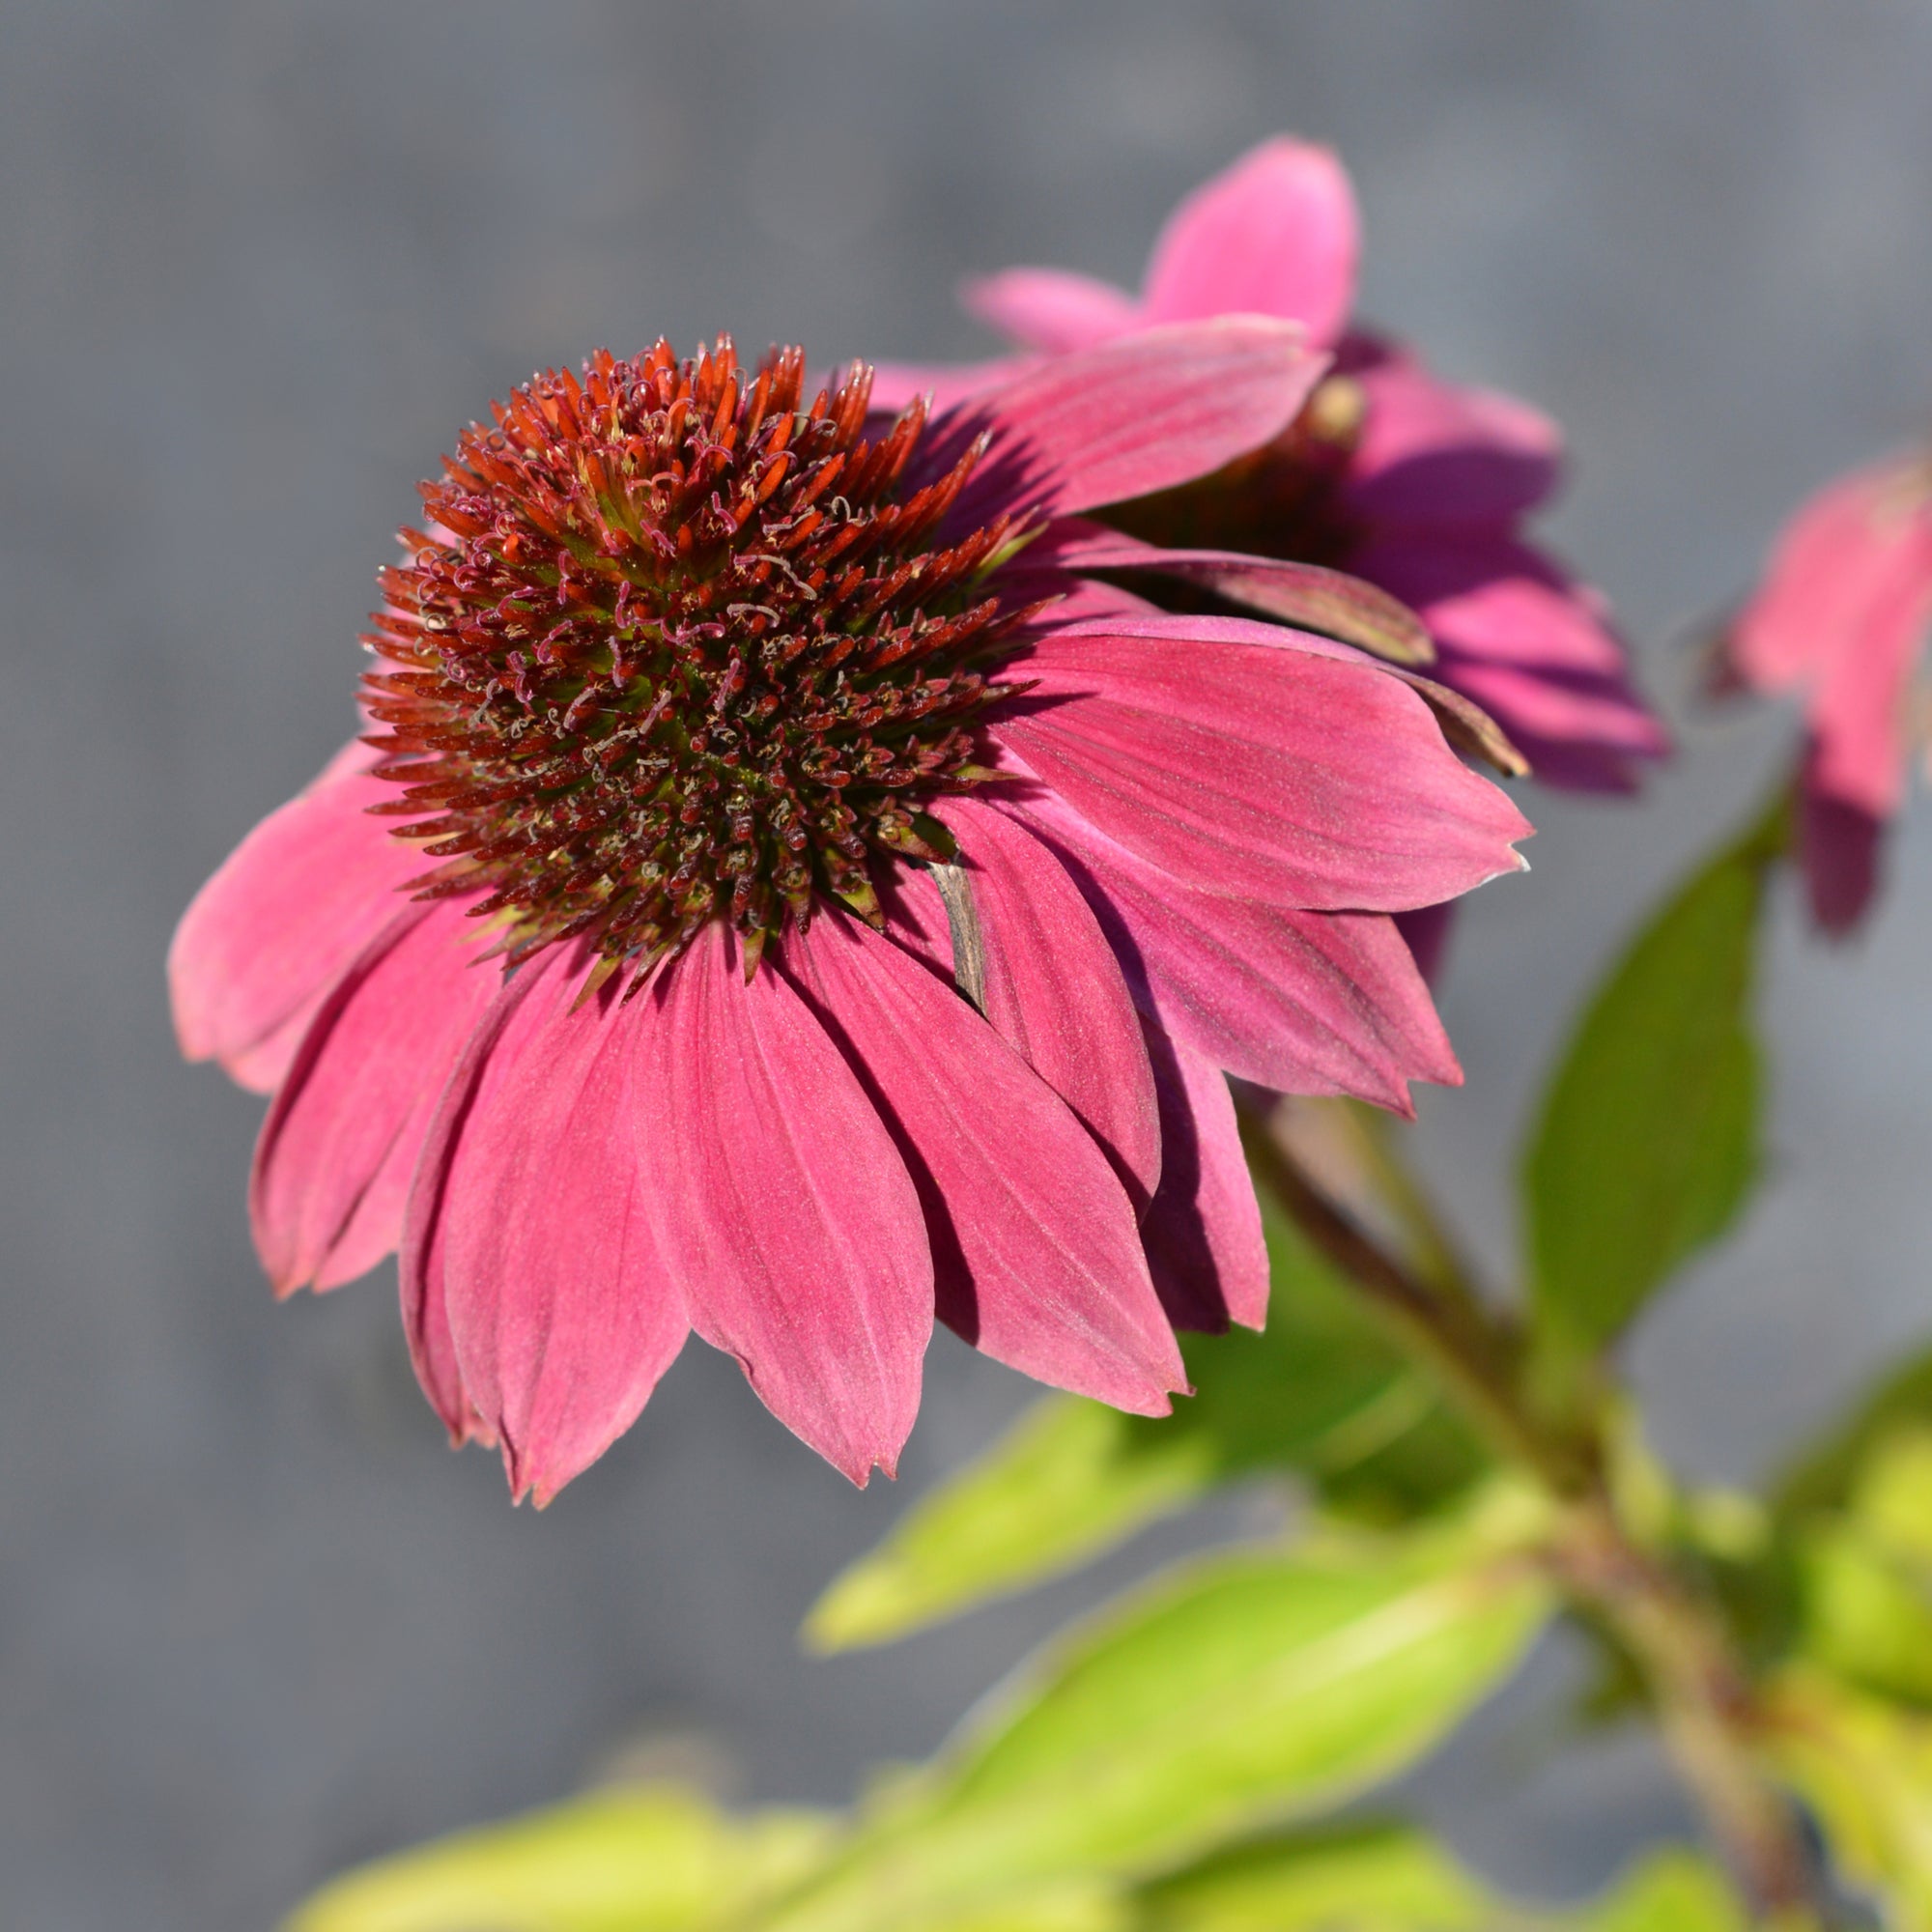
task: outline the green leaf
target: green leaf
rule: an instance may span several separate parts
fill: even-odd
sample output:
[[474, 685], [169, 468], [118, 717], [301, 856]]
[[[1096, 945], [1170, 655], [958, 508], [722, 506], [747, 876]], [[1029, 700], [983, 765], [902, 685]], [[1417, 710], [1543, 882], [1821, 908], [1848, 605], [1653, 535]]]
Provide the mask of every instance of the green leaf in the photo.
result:
[[1132, 1417], [1075, 1398], [1053, 1397], [1037, 1406], [979, 1462], [911, 1507], [880, 1547], [838, 1577], [807, 1620], [806, 1638], [824, 1651], [882, 1642], [1075, 1567], [1219, 1485], [1274, 1469], [1317, 1479], [1331, 1504], [1373, 1519], [1399, 1520], [1453, 1500], [1483, 1471], [1486, 1460], [1474, 1440], [1352, 1294], [1283, 1217], [1264, 1217], [1274, 1276], [1267, 1330], [1185, 1338], [1184, 1350], [1197, 1397], [1179, 1402], [1172, 1418]]
[[1352, 1932], [1490, 1932], [1502, 1918], [1495, 1901], [1433, 1838], [1406, 1826], [1378, 1823], [1300, 1832], [1238, 1847], [1146, 1888], [1141, 1895], [1143, 1932], [1327, 1932], [1346, 1925]]
[[1551, 1083], [1524, 1160], [1523, 1184], [1534, 1303], [1546, 1339], [1563, 1352], [1591, 1351], [1615, 1338], [1681, 1261], [1723, 1232], [1737, 1214], [1756, 1175], [1762, 1074], [1748, 1015], [1764, 874], [1776, 846], [1763, 827], [1696, 874], [1636, 938], [1586, 1009]]
[[1932, 1429], [1932, 1352], [1914, 1358], [1868, 1392], [1845, 1420], [1787, 1468], [1774, 1487], [1772, 1500], [1779, 1514], [1790, 1518], [1837, 1507], [1845, 1502], [1865, 1461], [1884, 1438], [1910, 1427]]
[[1770, 1757], [1805, 1802], [1822, 1830], [1835, 1868], [1846, 1884], [1876, 1894], [1886, 1923], [1904, 1932], [1921, 1932], [1932, 1920], [1932, 1722], [1849, 1687], [1815, 1669], [1800, 1666], [1786, 1672], [1764, 1699], [1761, 1728]]
[[899, 1794], [823, 1878], [771, 1922], [791, 1932], [845, 1932], [923, 1923], [942, 1903], [956, 1911], [1073, 1878], [1102, 1879], [1149, 1874], [1264, 1824], [1322, 1812], [1414, 1762], [1511, 1669], [1549, 1611], [1549, 1590], [1520, 1547], [1536, 1506], [1511, 1490], [1450, 1533], [1286, 1554], [1250, 1552], [1186, 1567], [1055, 1649], [924, 1781]]
[[1579, 1932], [1747, 1932], [1749, 1918], [1726, 1878], [1709, 1862], [1686, 1851], [1672, 1850], [1644, 1860], [1579, 1915]]
[[668, 1786], [608, 1791], [510, 1822], [468, 1832], [363, 1867], [330, 1883], [288, 1919], [284, 1932], [677, 1932], [707, 1925], [766, 1889], [793, 1881], [829, 1843], [831, 1828], [825, 1819], [806, 1813], [776, 1813], [733, 1822], [696, 1796]]
[[1842, 1680], [1904, 1703], [1932, 1708], [1932, 1432], [1918, 1427], [1877, 1441], [1860, 1469], [1844, 1513], [1816, 1516], [1796, 1530], [1802, 1583], [1803, 1649]]

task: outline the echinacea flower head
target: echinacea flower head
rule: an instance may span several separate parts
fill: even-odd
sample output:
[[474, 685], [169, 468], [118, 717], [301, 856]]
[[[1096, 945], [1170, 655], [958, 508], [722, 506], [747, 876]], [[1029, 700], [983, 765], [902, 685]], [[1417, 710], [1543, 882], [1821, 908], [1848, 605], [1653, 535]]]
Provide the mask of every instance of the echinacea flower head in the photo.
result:
[[1223, 1069], [1291, 1092], [1351, 1094], [1406, 1109], [1408, 1081], [1460, 1076], [1393, 916], [1515, 868], [1525, 821], [1444, 739], [1481, 745], [1488, 723], [1453, 694], [1330, 638], [1236, 617], [1163, 612], [1081, 570], [1076, 536], [1085, 514], [1213, 473], [1294, 422], [1324, 367], [1296, 327], [1260, 318], [1178, 326], [1058, 360], [937, 412], [871, 412], [865, 368], [813, 389], [794, 349], [744, 367], [725, 341], [691, 359], [667, 348], [537, 376], [465, 436], [433, 483], [365, 637], [364, 734], [241, 844], [185, 915], [169, 962], [183, 1046], [271, 1094], [250, 1190], [255, 1241], [277, 1291], [347, 1282], [399, 1247], [405, 1323], [420, 1380], [455, 1438], [499, 1442], [515, 1492], [550, 1496], [626, 1430], [691, 1330], [734, 1355], [773, 1412], [857, 1482], [894, 1462], [913, 1420], [934, 1315], [1004, 1363], [1128, 1409], [1158, 1414], [1185, 1382], [1174, 1328], [1263, 1320], [1267, 1267]]
[[1727, 681], [1766, 693], [1803, 692], [1808, 741], [1799, 789], [1799, 844], [1814, 918], [1825, 931], [1842, 934], [1855, 926], [1874, 896], [1883, 828], [1902, 803], [1909, 750], [1925, 738], [1924, 720], [1913, 718], [1914, 674], [1932, 627], [1932, 452], [1903, 454], [1841, 478], [1804, 504], [1780, 533], [1762, 582], [1728, 631], [1721, 667]]
[[[1632, 790], [1642, 764], [1667, 749], [1662, 727], [1634, 690], [1601, 596], [1521, 537], [1520, 525], [1551, 493], [1559, 475], [1560, 437], [1549, 419], [1515, 398], [1441, 381], [1411, 351], [1352, 322], [1360, 233], [1350, 177], [1329, 150], [1284, 137], [1262, 145], [1182, 201], [1155, 242], [1138, 296], [1063, 270], [1014, 269], [970, 286], [968, 305], [1017, 342], [1049, 355], [1079, 350], [1151, 327], [1245, 312], [1297, 320], [1332, 364], [1285, 433], [1222, 470], [1108, 513], [1107, 522], [1125, 536], [1196, 553], [1187, 580], [1238, 603], [1255, 601], [1237, 576], [1214, 577], [1244, 553], [1337, 569], [1379, 586], [1418, 613], [1434, 645], [1433, 675], [1492, 715], [1543, 782], [1577, 790]], [[1132, 556], [1119, 542], [1107, 554], [1118, 566]]]

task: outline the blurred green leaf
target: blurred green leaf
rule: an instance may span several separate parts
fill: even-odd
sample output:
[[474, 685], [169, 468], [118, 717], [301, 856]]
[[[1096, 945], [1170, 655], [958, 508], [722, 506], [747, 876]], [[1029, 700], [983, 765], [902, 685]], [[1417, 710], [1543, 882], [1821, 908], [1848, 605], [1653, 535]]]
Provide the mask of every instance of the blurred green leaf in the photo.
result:
[[1141, 1895], [1144, 1932], [1487, 1932], [1502, 1918], [1496, 1903], [1441, 1847], [1422, 1832], [1396, 1824], [1368, 1824], [1291, 1833], [1234, 1849], [1145, 1889]]
[[1932, 1430], [1908, 1428], [1872, 1443], [1841, 1511], [1818, 1514], [1794, 1531], [1803, 1581], [1803, 1640], [1805, 1653], [1845, 1681], [1900, 1701], [1932, 1708]]
[[1861, 1468], [1874, 1449], [1887, 1437], [1911, 1429], [1932, 1430], [1932, 1352], [1915, 1358], [1868, 1391], [1844, 1420], [1791, 1463], [1774, 1486], [1771, 1502], [1786, 1518], [1835, 1508], [1845, 1502]]
[[1682, 1261], [1731, 1224], [1758, 1169], [1761, 1069], [1748, 1013], [1765, 869], [1777, 846], [1762, 827], [1697, 873], [1646, 926], [1593, 997], [1551, 1081], [1522, 1169], [1534, 1303], [1547, 1339], [1566, 1350], [1594, 1350], [1615, 1337]]
[[766, 1889], [794, 1880], [830, 1843], [832, 1826], [823, 1816], [791, 1811], [734, 1821], [694, 1794], [668, 1786], [607, 1791], [503, 1824], [469, 1831], [355, 1870], [327, 1886], [288, 1920], [284, 1932], [677, 1932], [707, 1925]]
[[1076, 1877], [1104, 1878], [1151, 1873], [1266, 1823], [1319, 1813], [1399, 1771], [1433, 1746], [1510, 1670], [1549, 1611], [1549, 1590], [1520, 1548], [1535, 1507], [1511, 1490], [1451, 1531], [1283, 1554], [1247, 1552], [1182, 1569], [1050, 1652], [917, 1790], [902, 1791], [827, 1873], [772, 1921], [793, 1932], [923, 1925], [942, 1902], [956, 1910]]
[[1605, 1894], [1577, 1915], [1580, 1932], [1747, 1932], [1749, 1918], [1725, 1876], [1706, 1861], [1685, 1850], [1670, 1850], [1641, 1861]]
[[1038, 1405], [981, 1459], [909, 1509], [879, 1548], [837, 1577], [807, 1621], [807, 1640], [825, 1651], [882, 1642], [1075, 1567], [1218, 1485], [1272, 1469], [1311, 1475], [1333, 1506], [1372, 1520], [1400, 1520], [1455, 1499], [1485, 1468], [1483, 1451], [1351, 1293], [1284, 1218], [1266, 1216], [1273, 1280], [1268, 1329], [1185, 1338], [1184, 1349], [1196, 1394], [1167, 1418], [1133, 1417], [1075, 1398], [1052, 1397]]
[[1762, 1730], [1767, 1752], [1817, 1818], [1837, 1873], [1846, 1884], [1876, 1895], [1886, 1923], [1901, 1932], [1924, 1932], [1932, 1923], [1932, 1721], [1859, 1690], [1812, 1667], [1801, 1666], [1786, 1672], [1764, 1699]]

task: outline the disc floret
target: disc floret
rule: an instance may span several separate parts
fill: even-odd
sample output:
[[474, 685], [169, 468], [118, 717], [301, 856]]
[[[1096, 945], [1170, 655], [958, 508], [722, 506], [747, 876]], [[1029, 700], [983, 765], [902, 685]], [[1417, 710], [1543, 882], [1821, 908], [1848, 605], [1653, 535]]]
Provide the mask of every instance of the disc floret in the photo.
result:
[[440, 479], [422, 485], [426, 527], [403, 531], [407, 560], [380, 576], [384, 604], [362, 640], [381, 662], [363, 680], [381, 775], [403, 787], [387, 810], [438, 864], [417, 885], [425, 895], [482, 894], [472, 911], [502, 922], [512, 953], [578, 936], [613, 960], [651, 964], [717, 917], [739, 929], [750, 963], [788, 918], [807, 922], [821, 893], [876, 918], [873, 867], [887, 856], [943, 860], [952, 848], [922, 803], [991, 776], [976, 757], [976, 720], [989, 696], [984, 675], [1022, 612], [1004, 609], [986, 578], [1021, 535], [1005, 516], [954, 541], [938, 534], [982, 450], [977, 442], [933, 482], [908, 485], [926, 412], [916, 403], [881, 436], [866, 436], [871, 371], [858, 365], [807, 400], [803, 351], [776, 348], [750, 372], [725, 339], [682, 360], [664, 341], [635, 359], [598, 353], [582, 373], [543, 371], [464, 434]]

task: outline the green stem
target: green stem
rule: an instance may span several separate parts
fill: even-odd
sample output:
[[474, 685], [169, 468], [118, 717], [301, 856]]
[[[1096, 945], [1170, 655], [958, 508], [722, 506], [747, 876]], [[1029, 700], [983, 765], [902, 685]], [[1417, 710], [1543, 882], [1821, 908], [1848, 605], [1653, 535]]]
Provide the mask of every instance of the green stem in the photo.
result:
[[[1788, 1800], [1760, 1773], [1753, 1749], [1754, 1701], [1747, 1675], [1716, 1607], [1654, 1555], [1622, 1520], [1606, 1475], [1607, 1448], [1594, 1414], [1551, 1423], [1524, 1394], [1520, 1345], [1513, 1327], [1477, 1293], [1459, 1264], [1452, 1284], [1419, 1274], [1378, 1243], [1319, 1187], [1272, 1132], [1267, 1114], [1243, 1113], [1243, 1134], [1256, 1180], [1381, 1316], [1408, 1352], [1424, 1364], [1499, 1455], [1536, 1478], [1558, 1506], [1551, 1557], [1556, 1576], [1574, 1603], [1609, 1632], [1642, 1675], [1668, 1750], [1717, 1843], [1766, 1918], [1785, 1927], [1821, 1924], [1815, 1875], [1800, 1822]], [[1405, 1178], [1390, 1206], [1406, 1221], [1420, 1198]]]

